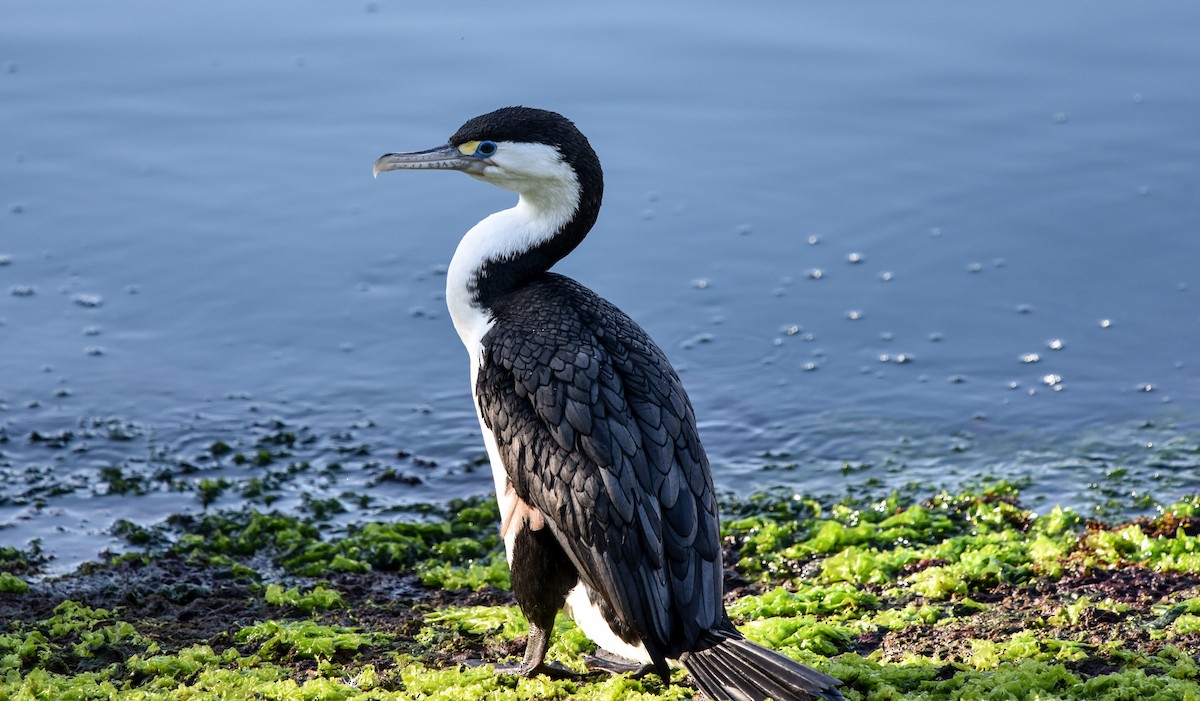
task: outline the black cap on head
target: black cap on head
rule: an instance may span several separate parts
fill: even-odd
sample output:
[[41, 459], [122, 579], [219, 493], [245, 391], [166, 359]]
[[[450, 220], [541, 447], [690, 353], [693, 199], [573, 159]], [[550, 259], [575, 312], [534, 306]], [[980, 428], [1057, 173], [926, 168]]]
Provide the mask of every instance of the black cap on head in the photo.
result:
[[541, 109], [519, 106], [502, 108], [473, 118], [462, 125], [449, 139], [449, 143], [456, 147], [467, 142], [488, 140], [496, 142], [535, 143], [553, 146], [574, 169], [582, 184], [592, 189], [597, 197], [602, 189], [602, 173], [598, 158], [587, 139], [570, 120], [558, 113]]

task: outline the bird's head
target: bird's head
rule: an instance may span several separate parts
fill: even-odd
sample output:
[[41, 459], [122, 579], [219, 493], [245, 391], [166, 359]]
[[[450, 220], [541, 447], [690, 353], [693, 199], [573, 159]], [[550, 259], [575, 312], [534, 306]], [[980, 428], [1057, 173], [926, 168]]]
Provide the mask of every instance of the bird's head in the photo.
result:
[[582, 189], [597, 198], [602, 189], [602, 175], [597, 157], [587, 140], [571, 121], [554, 112], [526, 107], [507, 107], [468, 120], [451, 136], [447, 144], [422, 151], [385, 154], [375, 161], [373, 173], [405, 169], [429, 169], [458, 170], [502, 188], [531, 196], [569, 188], [578, 197]]

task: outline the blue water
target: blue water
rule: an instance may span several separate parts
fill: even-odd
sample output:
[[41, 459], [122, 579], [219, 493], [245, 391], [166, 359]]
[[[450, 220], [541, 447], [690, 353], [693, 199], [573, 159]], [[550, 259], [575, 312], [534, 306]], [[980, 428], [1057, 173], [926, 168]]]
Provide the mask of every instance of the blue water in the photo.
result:
[[[370, 165], [381, 152], [438, 146], [468, 117], [511, 103], [551, 108], [574, 119], [601, 155], [607, 177], [605, 206], [593, 235], [559, 268], [625, 308], [664, 346], [688, 385], [721, 486], [732, 490], [786, 483], [833, 495], [870, 484], [952, 483], [985, 474], [1034, 477], [1042, 498], [1085, 506], [1102, 499], [1092, 485], [1120, 465], [1133, 470], [1124, 491], [1196, 492], [1195, 428], [1200, 410], [1200, 137], [1200, 6], [1183, 3], [1070, 2], [1040, 5], [622, 3], [583, 8], [542, 1], [499, 12], [493, 3], [190, 3], [9, 0], [0, 9], [0, 544], [39, 539], [66, 564], [115, 543], [106, 530], [115, 517], [151, 522], [201, 505], [177, 486], [220, 476], [241, 484], [254, 470], [199, 458], [216, 439], [247, 449], [277, 421], [312, 437], [293, 457], [349, 468], [290, 486], [282, 507], [311, 494], [371, 491], [376, 504], [343, 518], [375, 517], [405, 503], [490, 490], [468, 392], [466, 358], [443, 307], [444, 269], [462, 232], [512, 197], [455, 173], [398, 173], [371, 180]], [[144, 476], [181, 471], [175, 489], [157, 481], [143, 497], [105, 495], [97, 470], [112, 465]], [[417, 486], [375, 480], [387, 466], [421, 479]], [[29, 438], [70, 431], [60, 448]], [[362, 444], [372, 456], [355, 461], [345, 447]], [[232, 491], [214, 506], [238, 506]]]

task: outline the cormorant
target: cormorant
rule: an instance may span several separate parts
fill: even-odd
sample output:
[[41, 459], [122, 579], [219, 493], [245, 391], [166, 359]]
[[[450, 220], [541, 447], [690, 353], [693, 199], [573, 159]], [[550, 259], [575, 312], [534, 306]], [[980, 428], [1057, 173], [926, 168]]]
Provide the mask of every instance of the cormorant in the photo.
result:
[[510, 106], [470, 119], [442, 146], [418, 152], [385, 154], [374, 163], [374, 173], [407, 168], [457, 170], [519, 194], [517, 205], [484, 218], [463, 237], [448, 268], [446, 299], [456, 329], [468, 351], [474, 401], [492, 468], [513, 592], [531, 627], [524, 659], [517, 673], [566, 675], [570, 671], [544, 661], [556, 612], [566, 607], [582, 630], [608, 654], [591, 661], [609, 671], [654, 671], [669, 683], [668, 659], [682, 664], [709, 698], [739, 700], [841, 699], [838, 680], [746, 640], [729, 619], [723, 605], [723, 573], [718, 510], [711, 474], [688, 396], [666, 356], [634, 321], [588, 288], [548, 270], [581, 242], [596, 221], [603, 193], [602, 167], [590, 144], [570, 120], [552, 111]]

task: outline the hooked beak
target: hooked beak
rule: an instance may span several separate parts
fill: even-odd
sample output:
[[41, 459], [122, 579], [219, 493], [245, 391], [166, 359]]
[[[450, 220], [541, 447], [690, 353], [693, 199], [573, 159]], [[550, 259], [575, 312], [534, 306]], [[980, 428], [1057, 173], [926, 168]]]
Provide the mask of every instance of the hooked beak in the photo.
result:
[[453, 145], [448, 144], [434, 148], [415, 152], [384, 154], [375, 161], [373, 171], [375, 178], [381, 172], [404, 169], [440, 169], [464, 171], [470, 173], [483, 170], [484, 164], [481, 160], [464, 154]]

